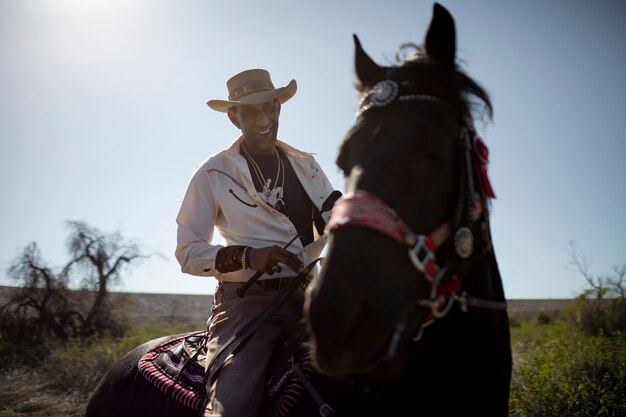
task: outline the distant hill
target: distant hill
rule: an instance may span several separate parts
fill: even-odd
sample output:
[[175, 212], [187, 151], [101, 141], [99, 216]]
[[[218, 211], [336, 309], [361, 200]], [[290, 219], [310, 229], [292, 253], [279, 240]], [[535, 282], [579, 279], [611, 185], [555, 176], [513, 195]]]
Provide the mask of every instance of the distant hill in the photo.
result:
[[523, 320], [535, 318], [538, 312], [541, 312], [545, 313], [553, 319], [557, 318], [561, 310], [567, 305], [574, 302], [574, 299], [508, 299], [508, 309], [510, 317]]
[[[111, 292], [110, 306], [115, 310], [116, 315], [124, 317], [136, 323], [163, 322], [183, 322], [191, 324], [201, 329], [206, 328], [206, 322], [211, 310], [213, 295], [189, 295]], [[16, 292], [18, 288], [6, 286], [0, 286], [0, 307], [6, 304]], [[75, 291], [75, 296], [87, 303], [90, 293]]]
[[[204, 329], [211, 310], [213, 295], [191, 295], [111, 292], [111, 304], [120, 314], [137, 323], [168, 321], [181, 321], [195, 325], [200, 329]], [[509, 315], [519, 318], [531, 318], [539, 311], [543, 311], [551, 316], [555, 317], [562, 308], [573, 301], [572, 299], [508, 299]], [[5, 305], [17, 289], [14, 287], [0, 286], [0, 306]]]

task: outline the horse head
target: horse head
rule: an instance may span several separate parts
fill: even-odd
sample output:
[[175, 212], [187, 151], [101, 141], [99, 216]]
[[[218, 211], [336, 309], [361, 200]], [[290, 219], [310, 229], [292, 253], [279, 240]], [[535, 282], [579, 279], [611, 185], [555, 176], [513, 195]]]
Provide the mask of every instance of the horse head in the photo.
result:
[[426, 324], [447, 314], [453, 305], [468, 301], [461, 296], [466, 291], [483, 298], [503, 301], [503, 294], [498, 274], [497, 282], [463, 279], [490, 250], [488, 199], [493, 196], [486, 174], [486, 149], [473, 130], [472, 120], [479, 109], [491, 116], [492, 107], [487, 93], [457, 65], [455, 21], [445, 7], [435, 4], [432, 18], [422, 45], [403, 45], [397, 66], [379, 66], [366, 54], [355, 34], [355, 68], [361, 97], [355, 123], [343, 140], [337, 162], [346, 179], [346, 193], [335, 206], [327, 229], [330, 235], [329, 247], [321, 275], [312, 284], [307, 294], [305, 312], [312, 338], [314, 362], [320, 371], [333, 375], [371, 375], [383, 377], [395, 376], [407, 365], [414, 342]]

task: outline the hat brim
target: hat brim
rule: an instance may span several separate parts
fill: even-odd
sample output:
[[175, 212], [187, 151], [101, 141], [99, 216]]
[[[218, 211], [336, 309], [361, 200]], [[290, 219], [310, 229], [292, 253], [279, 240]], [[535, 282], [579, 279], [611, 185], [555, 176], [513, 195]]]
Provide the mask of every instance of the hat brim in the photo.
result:
[[294, 96], [297, 90], [297, 85], [296, 81], [292, 79], [287, 86], [272, 90], [264, 91], [248, 94], [237, 101], [219, 100], [211, 100], [207, 101], [207, 105], [212, 109], [221, 112], [227, 112], [230, 107], [241, 105], [251, 105], [260, 104], [277, 99], [282, 104], [284, 103]]

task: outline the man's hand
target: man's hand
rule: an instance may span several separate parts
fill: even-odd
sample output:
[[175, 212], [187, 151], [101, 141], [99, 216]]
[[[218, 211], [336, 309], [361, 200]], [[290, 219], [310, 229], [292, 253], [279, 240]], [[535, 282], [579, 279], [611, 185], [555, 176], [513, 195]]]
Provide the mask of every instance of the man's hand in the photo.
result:
[[248, 251], [248, 264], [249, 268], [257, 271], [267, 273], [269, 276], [282, 271], [282, 268], [279, 263], [288, 267], [296, 273], [300, 272], [303, 267], [302, 263], [298, 256], [278, 246], [274, 245], [269, 247], [259, 248], [250, 248]]

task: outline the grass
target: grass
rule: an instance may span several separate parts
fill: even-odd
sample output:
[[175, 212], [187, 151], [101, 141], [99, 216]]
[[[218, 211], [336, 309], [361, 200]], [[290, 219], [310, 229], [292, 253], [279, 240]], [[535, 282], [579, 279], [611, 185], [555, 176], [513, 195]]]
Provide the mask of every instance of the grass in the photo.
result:
[[511, 391], [510, 409], [512, 416], [526, 417], [595, 416], [626, 416], [626, 341], [623, 334], [591, 336], [583, 333], [572, 323], [564, 320], [559, 320], [544, 324], [539, 321], [527, 321], [512, 329], [513, 360], [514, 364]]
[[49, 382], [47, 374], [36, 369], [30, 368], [21, 368], [3, 372], [0, 376], [0, 402], [1, 406], [0, 417], [35, 416], [78, 417], [83, 415], [87, 397], [83, 394], [72, 390], [66, 391], [57, 389], [53, 384]]
[[137, 346], [149, 340], [166, 335], [199, 330], [187, 324], [158, 324], [152, 323], [132, 328], [124, 338], [118, 340], [103, 339], [84, 342], [72, 341], [64, 345], [52, 343], [48, 346], [51, 354], [38, 364], [16, 364], [0, 372], [0, 417], [36, 417], [43, 416], [66, 417], [82, 417], [90, 394], [106, 371], [123, 355]]
[[[511, 386], [510, 417], [605, 416], [626, 416], [626, 336], [618, 332], [610, 336], [603, 335], [593, 336], [581, 332], [571, 321], [548, 317], [542, 313], [529, 320], [518, 319], [511, 329], [514, 367]], [[17, 364], [0, 371], [0, 417], [82, 417], [90, 393], [101, 377], [117, 359], [133, 348], [147, 341], [161, 336], [199, 330], [190, 324], [153, 323], [133, 327], [126, 337], [118, 340], [104, 339], [84, 343], [73, 341], [63, 346], [52, 344], [47, 346], [51, 351], [47, 359], [38, 364]]]

